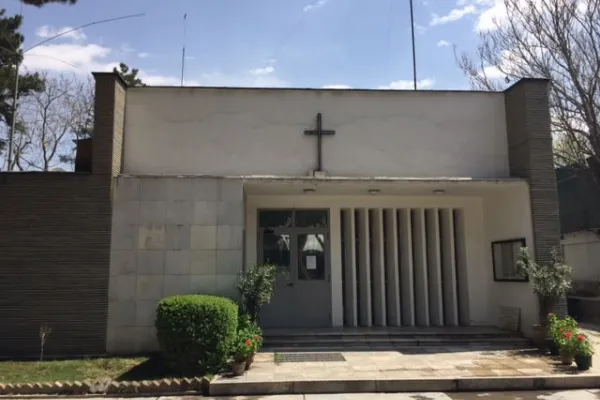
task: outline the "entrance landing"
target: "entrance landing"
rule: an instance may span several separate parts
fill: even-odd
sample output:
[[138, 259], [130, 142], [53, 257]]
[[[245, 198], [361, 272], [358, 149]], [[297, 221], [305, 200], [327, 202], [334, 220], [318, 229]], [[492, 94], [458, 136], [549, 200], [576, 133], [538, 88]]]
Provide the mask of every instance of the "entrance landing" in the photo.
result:
[[510, 350], [474, 349], [467, 347], [420, 347], [405, 351], [393, 351], [341, 352], [344, 361], [282, 362], [281, 353], [265, 353], [257, 354], [252, 368], [240, 377], [219, 376], [209, 384], [209, 395], [215, 396], [286, 394], [343, 393], [395, 392], [440, 392], [482, 390], [514, 390], [594, 388], [600, 387], [600, 371], [597, 367], [585, 372], [578, 372], [574, 365], [567, 367], [561, 366], [558, 358], [540, 354], [537, 350], [525, 349]]

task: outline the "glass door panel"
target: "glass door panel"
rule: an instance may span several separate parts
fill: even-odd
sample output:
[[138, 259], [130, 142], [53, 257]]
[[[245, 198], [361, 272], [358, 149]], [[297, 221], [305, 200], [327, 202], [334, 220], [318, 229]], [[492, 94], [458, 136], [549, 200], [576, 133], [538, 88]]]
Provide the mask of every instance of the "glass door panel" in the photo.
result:
[[298, 254], [298, 280], [324, 280], [326, 268], [325, 249], [325, 234], [300, 234], [297, 236]]

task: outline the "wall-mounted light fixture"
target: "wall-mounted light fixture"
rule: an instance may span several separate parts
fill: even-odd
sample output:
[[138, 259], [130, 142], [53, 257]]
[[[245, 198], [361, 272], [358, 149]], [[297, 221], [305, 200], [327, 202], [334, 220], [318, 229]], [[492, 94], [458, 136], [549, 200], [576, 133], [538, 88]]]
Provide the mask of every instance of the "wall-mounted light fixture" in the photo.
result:
[[446, 193], [446, 191], [442, 189], [435, 189], [434, 191], [433, 189], [433, 194], [436, 195], [441, 195]]
[[315, 193], [316, 190], [313, 188], [304, 188], [303, 191], [305, 194], [310, 194]]
[[380, 190], [378, 189], [370, 189], [369, 188], [368, 193], [372, 195], [376, 195], [380, 193]]

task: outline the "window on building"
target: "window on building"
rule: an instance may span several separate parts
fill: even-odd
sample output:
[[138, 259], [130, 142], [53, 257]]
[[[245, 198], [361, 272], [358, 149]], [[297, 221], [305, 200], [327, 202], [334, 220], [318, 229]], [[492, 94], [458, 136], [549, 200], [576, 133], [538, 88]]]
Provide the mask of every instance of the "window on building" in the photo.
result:
[[493, 258], [494, 280], [497, 281], [527, 281], [527, 278], [522, 276], [518, 272], [517, 262], [519, 257], [520, 248], [527, 246], [524, 238], [516, 239], [497, 241], [492, 243], [492, 254]]

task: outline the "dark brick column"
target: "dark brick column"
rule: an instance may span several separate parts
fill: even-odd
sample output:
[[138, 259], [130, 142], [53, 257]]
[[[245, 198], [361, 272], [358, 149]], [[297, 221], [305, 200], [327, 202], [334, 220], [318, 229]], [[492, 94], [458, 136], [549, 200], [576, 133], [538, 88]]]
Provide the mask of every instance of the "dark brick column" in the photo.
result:
[[117, 73], [94, 73], [96, 84], [95, 88], [96, 92], [94, 130], [92, 170], [94, 174], [109, 174], [113, 177], [118, 176], [121, 171], [126, 93], [127, 85]]
[[[505, 105], [510, 173], [513, 177], [526, 178], [529, 183], [535, 253], [535, 260], [541, 263], [548, 262], [551, 258], [551, 251], [555, 249], [560, 252], [560, 224], [556, 175], [554, 170], [552, 140], [550, 124], [549, 101], [549, 81], [544, 79], [522, 79], [505, 91]], [[562, 299], [554, 307], [554, 312], [560, 315], [567, 315], [566, 300]]]
[[539, 262], [545, 262], [550, 260], [551, 249], [555, 248], [560, 251], [560, 226], [556, 178], [553, 164], [552, 141], [550, 121], [548, 90], [549, 82], [544, 79], [522, 79], [505, 91], [505, 98], [507, 133], [510, 171], [511, 176], [525, 178], [529, 181], [535, 252], [535, 259]]

